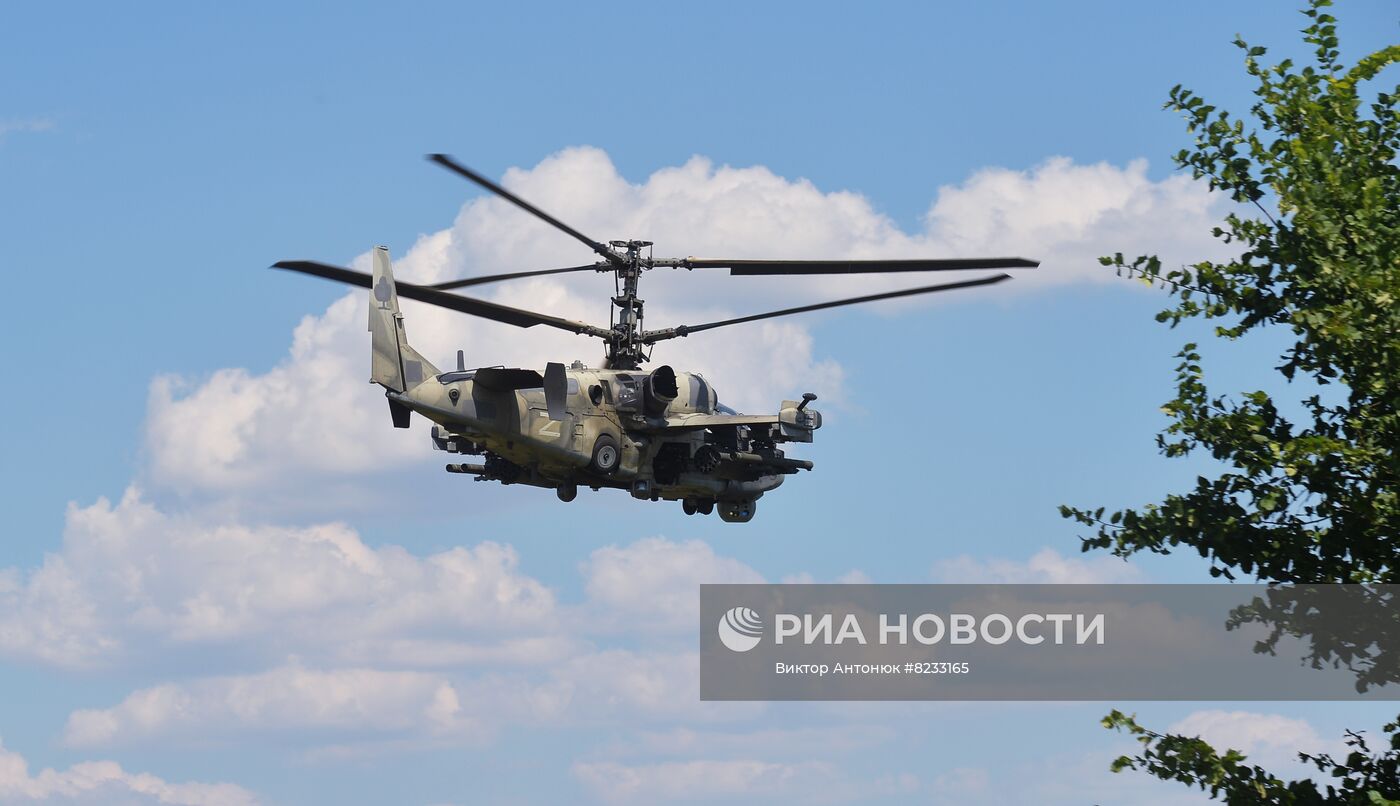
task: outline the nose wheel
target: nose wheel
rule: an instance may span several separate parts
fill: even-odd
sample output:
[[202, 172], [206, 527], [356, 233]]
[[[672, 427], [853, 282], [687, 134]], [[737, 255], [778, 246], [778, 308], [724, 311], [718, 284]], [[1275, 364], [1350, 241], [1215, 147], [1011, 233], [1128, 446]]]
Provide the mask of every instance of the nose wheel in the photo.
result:
[[556, 494], [559, 500], [566, 503], [575, 500], [578, 490], [576, 484], [565, 484], [556, 487]]
[[694, 514], [708, 515], [713, 512], [716, 503], [711, 499], [702, 499], [686, 498], [681, 501], [683, 510], [688, 515], [696, 515]]

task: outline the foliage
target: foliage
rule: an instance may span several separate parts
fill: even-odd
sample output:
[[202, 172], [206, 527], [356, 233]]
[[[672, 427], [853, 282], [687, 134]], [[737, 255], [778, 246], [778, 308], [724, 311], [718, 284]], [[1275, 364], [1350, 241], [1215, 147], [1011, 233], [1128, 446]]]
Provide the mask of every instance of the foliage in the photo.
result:
[[1288, 59], [1268, 67], [1259, 61], [1265, 50], [1238, 40], [1248, 73], [1258, 82], [1251, 127], [1188, 90], [1174, 87], [1166, 107], [1182, 113], [1197, 141], [1174, 160], [1238, 202], [1254, 205], [1259, 217], [1231, 213], [1216, 236], [1243, 249], [1237, 258], [1163, 272], [1159, 258], [1145, 255], [1128, 263], [1120, 254], [1102, 261], [1168, 284], [1177, 303], [1157, 316], [1173, 326], [1188, 318], [1220, 319], [1216, 335], [1232, 340], [1267, 326], [1286, 327], [1294, 336], [1277, 369], [1283, 377], [1329, 387], [1301, 400], [1302, 418], [1293, 423], [1269, 394], [1255, 390], [1233, 398], [1208, 392], [1198, 346], [1187, 343], [1179, 355], [1176, 398], [1162, 407], [1172, 421], [1157, 442], [1169, 458], [1204, 450], [1229, 468], [1214, 478], [1199, 477], [1194, 489], [1153, 504], [1112, 514], [1064, 507], [1061, 513], [1097, 529], [1084, 548], [1108, 548], [1124, 556], [1143, 550], [1164, 553], [1185, 544], [1211, 560], [1213, 575], [1234, 578], [1235, 572], [1279, 582], [1388, 582], [1400, 580], [1400, 386], [1400, 119], [1395, 104], [1400, 87], [1363, 105], [1358, 85], [1400, 58], [1400, 45], [1385, 48], [1348, 69], [1339, 62], [1334, 17], [1323, 12], [1328, 0], [1314, 0], [1303, 36], [1315, 49], [1318, 65], [1296, 70]]
[[1315, 767], [1331, 782], [1321, 786], [1309, 779], [1284, 782], [1260, 767], [1245, 764], [1246, 757], [1232, 749], [1222, 754], [1200, 738], [1159, 734], [1139, 726], [1133, 718], [1115, 710], [1103, 719], [1103, 726], [1131, 734], [1143, 745], [1139, 756], [1122, 756], [1112, 763], [1113, 772], [1139, 768], [1157, 777], [1193, 785], [1230, 804], [1280, 804], [1284, 806], [1312, 806], [1316, 804], [1351, 804], [1371, 806], [1400, 806], [1400, 801], [1391, 799], [1400, 791], [1400, 724], [1390, 723], [1383, 728], [1389, 736], [1389, 749], [1373, 753], [1362, 734], [1349, 731], [1346, 742], [1350, 749], [1346, 757], [1338, 760], [1326, 754], [1299, 754], [1302, 761]]
[[[1174, 156], [1177, 164], [1253, 213], [1231, 213], [1213, 235], [1240, 250], [1237, 258], [1165, 271], [1158, 256], [1102, 258], [1103, 263], [1169, 288], [1175, 303], [1156, 317], [1173, 327], [1188, 319], [1217, 320], [1216, 337], [1231, 341], [1265, 328], [1286, 328], [1293, 336], [1276, 369], [1303, 399], [1278, 402], [1263, 390], [1231, 396], [1209, 392], [1197, 344], [1184, 345], [1176, 371], [1176, 398], [1162, 406], [1171, 423], [1158, 437], [1159, 449], [1171, 458], [1203, 450], [1224, 466], [1222, 472], [1156, 504], [1114, 512], [1061, 507], [1062, 514], [1096, 530], [1083, 549], [1109, 549], [1119, 556], [1189, 547], [1209, 559], [1211, 575], [1290, 583], [1400, 583], [1400, 191], [1398, 87], [1363, 103], [1362, 88], [1385, 67], [1400, 61], [1400, 45], [1384, 48], [1349, 67], [1342, 65], [1330, 0], [1311, 0], [1303, 34], [1317, 62], [1299, 69], [1290, 60], [1264, 65], [1265, 49], [1236, 39], [1256, 86], [1250, 121], [1232, 117], [1188, 89], [1173, 87], [1166, 107], [1182, 114], [1195, 143]], [[1332, 782], [1282, 781], [1232, 749], [1221, 754], [1201, 738], [1158, 734], [1115, 710], [1103, 725], [1132, 734], [1143, 744], [1139, 755], [1118, 758], [1113, 770], [1136, 769], [1194, 786], [1233, 804], [1400, 804], [1400, 720], [1385, 727], [1390, 749], [1373, 754], [1361, 734], [1349, 732], [1347, 757], [1299, 755]]]

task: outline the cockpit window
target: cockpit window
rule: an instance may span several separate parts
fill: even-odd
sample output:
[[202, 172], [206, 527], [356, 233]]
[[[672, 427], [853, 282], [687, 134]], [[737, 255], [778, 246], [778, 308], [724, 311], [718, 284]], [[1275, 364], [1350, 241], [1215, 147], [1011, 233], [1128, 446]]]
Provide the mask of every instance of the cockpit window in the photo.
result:
[[690, 406], [697, 411], [708, 409], [710, 402], [710, 390], [708, 384], [698, 375], [691, 375], [691, 393]]
[[579, 394], [580, 387], [578, 379], [570, 376], [567, 380], [567, 395], [575, 395]]
[[721, 414], [730, 415], [737, 415], [740, 413], [724, 404], [716, 404], [716, 411]]

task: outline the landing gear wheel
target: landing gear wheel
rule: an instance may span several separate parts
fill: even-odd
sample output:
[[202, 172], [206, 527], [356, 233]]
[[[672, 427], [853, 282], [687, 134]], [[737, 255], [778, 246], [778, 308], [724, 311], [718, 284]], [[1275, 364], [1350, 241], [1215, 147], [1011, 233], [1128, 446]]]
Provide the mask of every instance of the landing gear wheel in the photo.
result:
[[745, 523], [752, 519], [756, 510], [756, 501], [741, 501], [739, 502], [720, 502], [719, 507], [719, 513], [722, 520], [726, 522], [737, 523]]
[[590, 467], [593, 471], [605, 475], [611, 475], [620, 465], [621, 454], [615, 439], [609, 435], [603, 434], [598, 437], [593, 448]]
[[693, 515], [697, 513], [699, 508], [695, 499], [689, 498], [682, 499], [682, 508], [686, 515]]
[[571, 483], [561, 485], [556, 488], [556, 494], [559, 500], [566, 503], [575, 500], [578, 490], [577, 485]]
[[697, 503], [697, 513], [704, 515], [710, 515], [713, 511], [715, 502], [711, 499], [707, 499]]

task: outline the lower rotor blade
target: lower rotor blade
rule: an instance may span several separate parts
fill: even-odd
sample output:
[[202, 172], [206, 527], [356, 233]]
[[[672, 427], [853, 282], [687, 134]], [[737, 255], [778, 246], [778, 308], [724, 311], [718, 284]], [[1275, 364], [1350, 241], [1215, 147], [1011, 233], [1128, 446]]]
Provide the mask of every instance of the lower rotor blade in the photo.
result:
[[791, 308], [698, 325], [684, 326], [649, 332], [642, 336], [641, 341], [648, 344], [667, 339], [686, 336], [693, 333], [730, 325], [854, 304], [908, 296], [995, 284], [1012, 278], [1004, 273], [988, 277], [972, 280], [901, 290]]
[[[613, 338], [611, 331], [584, 323], [560, 318], [455, 294], [432, 288], [399, 281], [395, 284], [399, 296], [491, 320], [526, 328], [538, 325], [544, 325], [579, 334], [585, 334], [607, 339]], [[279, 261], [273, 267], [316, 276], [347, 284], [368, 288], [372, 287], [371, 275], [353, 270], [314, 261]]]

